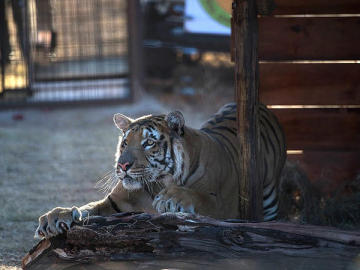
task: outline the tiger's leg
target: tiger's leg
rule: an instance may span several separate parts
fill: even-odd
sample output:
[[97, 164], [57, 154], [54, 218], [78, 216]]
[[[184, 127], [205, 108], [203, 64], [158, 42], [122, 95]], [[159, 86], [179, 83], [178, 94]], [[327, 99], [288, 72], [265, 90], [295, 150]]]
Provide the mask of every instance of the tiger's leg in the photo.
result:
[[104, 216], [113, 214], [118, 212], [137, 211], [155, 212], [151, 206], [152, 199], [151, 199], [150, 195], [142, 190], [130, 192], [126, 191], [120, 184], [108, 196], [101, 200], [89, 203], [83, 206], [79, 207], [74, 206], [69, 208], [56, 207], [39, 218], [39, 224], [34, 236], [36, 238], [48, 238], [62, 233], [69, 229], [73, 223], [79, 223], [85, 218], [92, 215], [97, 215]]
[[263, 211], [264, 221], [271, 221], [276, 219], [278, 214], [278, 206], [279, 208], [278, 199], [278, 185], [279, 181], [276, 180], [280, 178], [273, 177], [269, 184], [264, 187], [263, 196]]
[[71, 227], [73, 223], [79, 223], [88, 216], [93, 215], [108, 215], [117, 212], [111, 205], [111, 203], [108, 196], [102, 200], [90, 203], [83, 206], [79, 208], [79, 207], [74, 206], [70, 208], [57, 207], [46, 213], [39, 218], [39, 223], [38, 227], [35, 232], [35, 238], [48, 238], [62, 233], [66, 231]]
[[155, 197], [152, 205], [156, 211], [160, 213], [169, 212], [174, 212], [192, 213], [196, 214], [216, 216], [217, 203], [216, 202], [216, 195], [208, 194], [196, 191], [190, 188], [174, 185], [165, 188], [157, 195]]

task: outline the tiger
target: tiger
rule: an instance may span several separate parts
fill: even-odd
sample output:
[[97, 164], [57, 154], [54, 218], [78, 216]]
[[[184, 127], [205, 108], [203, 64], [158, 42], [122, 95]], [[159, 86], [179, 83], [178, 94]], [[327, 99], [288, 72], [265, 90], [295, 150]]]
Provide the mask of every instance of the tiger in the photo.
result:
[[[173, 111], [165, 115], [149, 115], [134, 119], [121, 114], [115, 114], [113, 120], [120, 133], [115, 156], [115, 167], [116, 183], [111, 192], [101, 200], [89, 203], [80, 207], [75, 206], [68, 208], [57, 207], [40, 217], [38, 227], [35, 233], [35, 238], [49, 238], [70, 229], [73, 223], [77, 223], [91, 215], [105, 216], [120, 212], [133, 212], [164, 213], [168, 212], [177, 213], [189, 213], [207, 216], [218, 219], [231, 219], [240, 217], [239, 200], [239, 176], [241, 169], [239, 163], [240, 148], [237, 137], [236, 104], [231, 103], [224, 106], [197, 130], [186, 125], [182, 113], [178, 111]], [[286, 159], [286, 146], [283, 132], [275, 116], [266, 106], [259, 103], [258, 108], [260, 136], [260, 163], [259, 174], [263, 182], [263, 215], [265, 221], [276, 219], [278, 210], [278, 188], [280, 175]]]

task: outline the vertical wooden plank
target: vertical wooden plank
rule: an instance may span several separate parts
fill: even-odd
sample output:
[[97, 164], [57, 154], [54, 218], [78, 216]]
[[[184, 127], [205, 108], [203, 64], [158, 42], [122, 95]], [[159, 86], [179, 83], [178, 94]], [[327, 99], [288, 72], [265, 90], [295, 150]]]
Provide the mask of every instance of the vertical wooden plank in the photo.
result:
[[235, 18], [231, 17], [231, 29], [232, 29], [230, 37], [230, 54], [231, 62], [235, 62], [235, 52], [236, 48], [235, 43], [235, 38], [233, 28], [234, 30], [234, 19]]
[[239, 161], [241, 165], [241, 169], [239, 177], [239, 200], [240, 218], [250, 220], [258, 221], [263, 219], [263, 198], [262, 194], [263, 186], [258, 173], [259, 131], [258, 114], [257, 110], [258, 102], [258, 89], [259, 85], [258, 74], [258, 57], [257, 53], [258, 47], [258, 27], [256, 5], [255, 0], [235, 0], [233, 3], [233, 23], [232, 31], [234, 36], [235, 46], [235, 87], [237, 107], [238, 138], [240, 145]]
[[30, 9], [30, 5], [29, 1], [25, 1], [24, 16], [24, 43], [25, 41], [24, 48], [25, 48], [23, 53], [24, 55], [24, 60], [27, 66], [26, 81], [27, 79], [27, 91], [28, 95], [32, 95], [32, 83], [34, 79], [33, 75], [35, 74], [33, 73], [34, 67], [34, 63], [32, 58], [31, 49], [30, 35], [31, 31], [30, 14], [29, 15]]
[[143, 60], [143, 35], [142, 18], [140, 0], [127, 0], [127, 16], [128, 38], [128, 48], [130, 77], [131, 97], [133, 99], [137, 99], [141, 93], [143, 88], [143, 82], [144, 78], [143, 65], [142, 58]]
[[10, 49], [8, 45], [5, 41], [9, 37], [9, 33], [5, 20], [6, 12], [5, 14], [6, 5], [5, 1], [0, 1], [0, 16], [1, 20], [0, 29], [0, 38], [1, 36], [0, 45], [0, 64], [1, 74], [0, 97], [4, 94], [5, 88], [5, 73], [6, 59]]

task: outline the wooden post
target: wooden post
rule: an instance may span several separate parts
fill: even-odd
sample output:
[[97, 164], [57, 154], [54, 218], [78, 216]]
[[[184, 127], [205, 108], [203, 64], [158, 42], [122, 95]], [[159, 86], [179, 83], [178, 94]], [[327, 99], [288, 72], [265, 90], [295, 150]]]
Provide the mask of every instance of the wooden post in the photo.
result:
[[250, 220], [259, 221], [263, 219], [263, 184], [259, 176], [258, 156], [259, 150], [259, 130], [257, 106], [258, 106], [258, 89], [259, 85], [258, 70], [258, 28], [256, 4], [255, 0], [234, 0], [233, 5], [232, 28], [232, 58], [235, 62], [235, 87], [237, 107], [238, 138], [240, 146], [239, 161], [241, 165], [241, 169], [239, 177], [239, 200], [240, 218]]
[[136, 100], [142, 93], [144, 76], [143, 67], [143, 29], [142, 25], [143, 25], [142, 15], [140, 1], [138, 0], [127, 0], [127, 16], [128, 38], [129, 65], [130, 77], [131, 97]]

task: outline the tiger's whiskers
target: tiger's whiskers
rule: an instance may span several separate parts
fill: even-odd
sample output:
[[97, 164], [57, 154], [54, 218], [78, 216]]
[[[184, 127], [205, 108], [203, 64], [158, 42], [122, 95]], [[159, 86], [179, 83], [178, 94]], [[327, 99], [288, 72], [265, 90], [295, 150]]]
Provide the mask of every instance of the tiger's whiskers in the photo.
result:
[[97, 188], [104, 193], [108, 193], [114, 188], [118, 181], [118, 178], [114, 170], [109, 170], [104, 176], [98, 180], [95, 186]]

